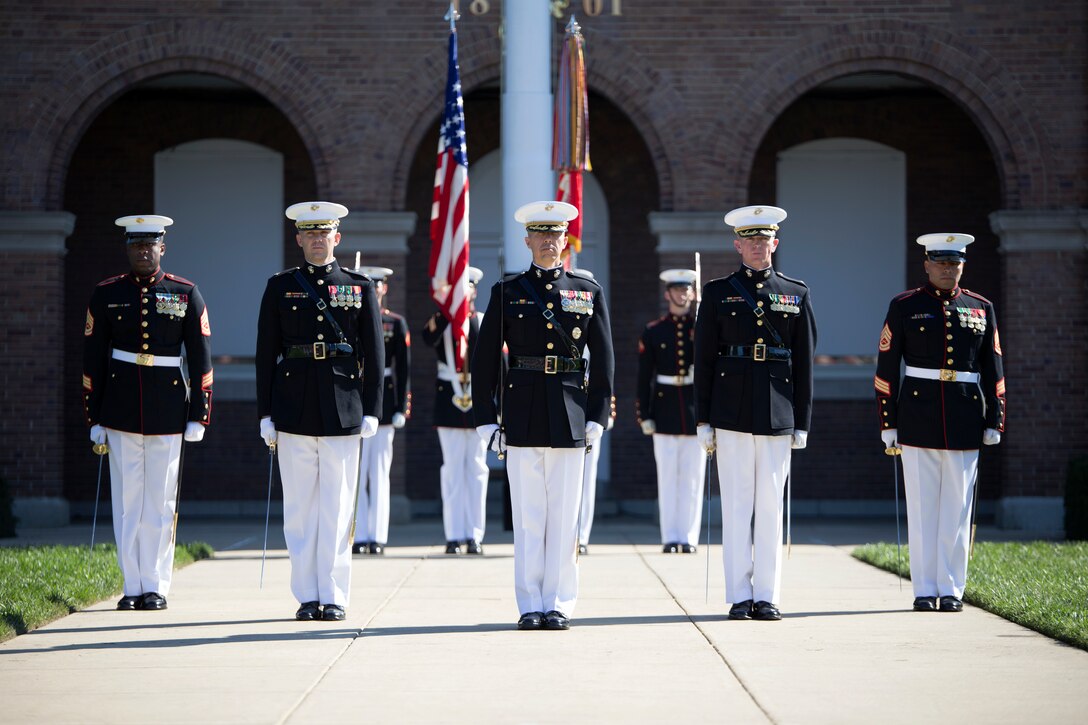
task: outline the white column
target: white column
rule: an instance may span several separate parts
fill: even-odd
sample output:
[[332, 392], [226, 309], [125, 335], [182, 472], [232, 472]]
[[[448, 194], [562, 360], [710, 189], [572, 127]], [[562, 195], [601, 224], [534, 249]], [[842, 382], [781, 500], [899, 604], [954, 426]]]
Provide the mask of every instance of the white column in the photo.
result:
[[503, 3], [504, 20], [503, 83], [501, 101], [501, 141], [503, 177], [503, 239], [506, 271], [518, 271], [527, 268], [531, 257], [524, 243], [525, 229], [513, 220], [514, 211], [524, 203], [555, 198], [555, 177], [551, 167], [552, 140], [551, 37], [553, 23], [548, 0], [508, 0]]

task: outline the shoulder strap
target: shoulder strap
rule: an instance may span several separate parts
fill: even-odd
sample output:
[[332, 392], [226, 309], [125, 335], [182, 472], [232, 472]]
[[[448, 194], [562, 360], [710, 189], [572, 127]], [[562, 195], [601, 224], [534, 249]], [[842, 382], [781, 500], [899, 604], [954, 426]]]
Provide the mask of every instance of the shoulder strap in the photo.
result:
[[[305, 278], [298, 269], [294, 269], [293, 275], [305, 292], [314, 300], [319, 311], [325, 313], [327, 306], [314, 289]], [[323, 314], [342, 343], [348, 341], [341, 328], [331, 313]]]
[[[735, 276], [729, 278], [730, 283], [740, 294], [751, 309], [757, 318], [763, 318], [766, 312], [757, 305], [751, 295], [743, 286]], [[766, 327], [771, 336], [779, 347], [785, 348], [787, 347], [773, 324], [768, 321]]]
[[528, 293], [542, 312], [544, 317], [548, 322], [553, 323], [553, 329], [556, 331], [564, 345], [570, 350], [572, 358], [579, 358], [580, 354], [576, 345], [559, 322], [555, 320], [555, 316], [552, 310], [547, 308], [536, 291], [532, 287], [524, 276], [519, 279], [520, 283]]

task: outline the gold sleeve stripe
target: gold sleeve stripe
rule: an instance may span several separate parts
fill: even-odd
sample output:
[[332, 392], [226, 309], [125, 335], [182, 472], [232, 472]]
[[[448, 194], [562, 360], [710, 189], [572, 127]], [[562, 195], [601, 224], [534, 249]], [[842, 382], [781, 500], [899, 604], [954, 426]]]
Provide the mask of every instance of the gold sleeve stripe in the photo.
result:
[[200, 319], [200, 331], [203, 336], [211, 336], [208, 314], [206, 306], [202, 313]]
[[890, 387], [890, 383], [877, 376], [874, 379], [874, 386], [877, 392], [886, 395], [890, 396], [891, 392]]
[[94, 324], [94, 319], [89, 309], [87, 311], [85, 325], [84, 336], [90, 336], [93, 334]]
[[995, 353], [999, 356], [1004, 356], [1000, 344], [998, 331], [995, 327], [994, 331], [993, 344]]
[[83, 374], [82, 379], [83, 388], [89, 391], [93, 390], [92, 380], [89, 375]]
[[1005, 385], [1005, 379], [1003, 378], [997, 382], [996, 387], [996, 395], [999, 397], [1004, 397], [1006, 392]]
[[209, 371], [202, 376], [202, 383], [201, 385], [202, 389], [206, 390], [212, 387], [213, 381], [213, 371]]

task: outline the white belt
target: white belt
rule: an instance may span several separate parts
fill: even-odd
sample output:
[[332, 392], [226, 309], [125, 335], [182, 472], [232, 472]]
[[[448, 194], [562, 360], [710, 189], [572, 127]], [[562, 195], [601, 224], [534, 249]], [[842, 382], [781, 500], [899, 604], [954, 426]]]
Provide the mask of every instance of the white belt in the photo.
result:
[[944, 369], [939, 369], [921, 368], [907, 365], [905, 371], [907, 376], [925, 379], [936, 380], [947, 382], [979, 383], [979, 373], [975, 372], [968, 372]]
[[389, 367], [385, 367], [387, 368], [384, 368], [384, 376], [387, 377], [393, 376], [394, 372], [393, 368]]
[[170, 356], [156, 355], [145, 353], [134, 353], [113, 348], [112, 357], [118, 360], [143, 366], [180, 367], [181, 363], [181, 356]]
[[694, 382], [694, 373], [692, 368], [687, 374], [682, 376], [678, 375], [673, 376], [663, 375], [656, 375], [656, 382], [660, 384], [678, 386], [692, 385]]
[[[462, 382], [461, 374], [452, 369], [449, 365], [439, 361], [436, 375], [437, 379], [450, 382]], [[467, 382], [471, 380], [471, 373], [468, 373], [464, 382]]]

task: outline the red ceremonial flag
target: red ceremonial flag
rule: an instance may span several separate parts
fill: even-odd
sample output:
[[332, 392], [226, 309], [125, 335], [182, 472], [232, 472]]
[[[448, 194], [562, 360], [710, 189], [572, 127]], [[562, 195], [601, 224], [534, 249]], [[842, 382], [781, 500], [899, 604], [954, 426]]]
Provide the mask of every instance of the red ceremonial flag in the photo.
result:
[[467, 349], [469, 325], [469, 187], [466, 139], [464, 127], [463, 102], [458, 66], [456, 33], [452, 19], [449, 46], [448, 79], [443, 118], [439, 136], [430, 228], [432, 244], [429, 268], [432, 286], [432, 297], [450, 323], [454, 341], [455, 366], [458, 371], [463, 370]]
[[564, 252], [564, 267], [571, 268], [571, 252], [577, 253], [581, 251], [583, 217], [582, 190], [582, 170], [592, 170], [589, 155], [588, 126], [588, 100], [584, 51], [584, 39], [580, 31], [580, 27], [572, 16], [568, 24], [559, 62], [553, 131], [553, 168], [559, 171], [557, 199], [574, 205], [580, 212], [567, 228], [568, 247]]

